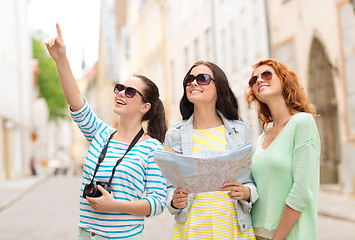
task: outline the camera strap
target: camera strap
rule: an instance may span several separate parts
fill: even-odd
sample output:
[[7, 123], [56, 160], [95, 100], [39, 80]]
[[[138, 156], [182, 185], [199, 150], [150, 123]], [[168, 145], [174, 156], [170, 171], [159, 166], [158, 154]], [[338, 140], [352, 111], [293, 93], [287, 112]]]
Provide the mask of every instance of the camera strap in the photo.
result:
[[[144, 131], [142, 127], [141, 129], [137, 134], [132, 141], [124, 154], [116, 163], [115, 167], [113, 168], [111, 176], [109, 181], [108, 185], [109, 187], [112, 181], [115, 171], [116, 167], [117, 167], [124, 157], [133, 147], [138, 141], [142, 136], [144, 133]], [[95, 177], [100, 165], [103, 161], [106, 155], [109, 142], [117, 131], [116, 129], [110, 136], [106, 144], [102, 150], [100, 154], [98, 162], [96, 166], [95, 171], [91, 180], [91, 184], [92, 183]]]
[[132, 141], [124, 154], [116, 163], [116, 164], [113, 169], [112, 172], [110, 179], [108, 183], [109, 188], [110, 187], [116, 168], [120, 163], [128, 152], [129, 152], [142, 136], [143, 136], [144, 132], [143, 128], [141, 128], [141, 129], [137, 134]]
[[104, 159], [107, 152], [108, 145], [110, 141], [114, 135], [117, 131], [116, 129], [110, 136], [107, 142], [101, 152], [99, 156], [99, 159], [95, 169], [95, 171], [91, 180], [91, 184], [92, 183], [95, 177], [100, 165]]

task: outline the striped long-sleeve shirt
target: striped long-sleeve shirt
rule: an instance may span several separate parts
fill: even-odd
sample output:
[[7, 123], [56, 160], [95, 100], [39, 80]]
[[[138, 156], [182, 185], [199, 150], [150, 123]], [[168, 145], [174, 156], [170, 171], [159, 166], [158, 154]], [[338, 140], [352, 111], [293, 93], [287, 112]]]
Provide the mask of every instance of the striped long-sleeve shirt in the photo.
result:
[[[145, 199], [149, 202], [151, 209], [151, 216], [157, 215], [163, 212], [163, 209], [166, 204], [166, 195], [167, 197], [166, 183], [159, 168], [155, 162], [153, 156], [154, 151], [163, 149], [162, 143], [155, 139], [150, 139], [145, 141], [138, 143], [129, 151], [117, 168], [111, 186], [111, 193], [115, 199], [118, 199], [131, 201]], [[80, 219], [79, 226], [85, 230], [113, 239], [117, 239], [135, 236], [143, 231], [144, 216], [138, 216], [117, 212], [104, 213], [95, 211], [90, 205], [86, 199], [81, 196], [80, 205]], [[114, 129], [99, 119], [86, 102], [80, 110], [74, 112], [70, 111], [72, 117], [79, 127], [90, 144], [83, 168], [83, 179], [81, 191], [82, 194], [85, 185], [91, 181], [99, 156], [111, 133]], [[108, 181], [111, 175], [112, 170], [118, 159], [120, 159], [128, 148], [129, 144], [113, 140], [111, 140], [108, 146], [106, 157], [101, 164], [95, 177], [94, 181]]]

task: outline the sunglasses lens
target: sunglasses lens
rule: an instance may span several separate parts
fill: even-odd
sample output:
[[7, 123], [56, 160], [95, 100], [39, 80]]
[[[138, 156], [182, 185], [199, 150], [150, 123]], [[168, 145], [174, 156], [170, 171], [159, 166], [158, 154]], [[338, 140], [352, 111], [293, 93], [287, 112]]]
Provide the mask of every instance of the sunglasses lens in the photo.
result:
[[197, 82], [200, 85], [208, 85], [210, 83], [211, 79], [210, 75], [208, 74], [200, 74], [196, 76]]
[[129, 87], [126, 87], [125, 94], [125, 96], [129, 98], [133, 98], [136, 93], [137, 90], [133, 88]]
[[125, 88], [125, 86], [121, 84], [117, 84], [117, 89], [119, 92], [124, 90]]
[[125, 88], [125, 86], [121, 84], [116, 84], [114, 88], [114, 92], [117, 93], [118, 93], [124, 90]]
[[250, 78], [249, 82], [249, 86], [251, 87], [255, 84], [257, 80], [257, 76], [254, 76]]
[[189, 75], [185, 78], [184, 83], [184, 85], [187, 86], [191, 85], [191, 84], [194, 80], [194, 76], [193, 75]]
[[261, 74], [261, 78], [264, 80], [271, 80], [272, 76], [272, 72], [268, 71], [266, 71]]

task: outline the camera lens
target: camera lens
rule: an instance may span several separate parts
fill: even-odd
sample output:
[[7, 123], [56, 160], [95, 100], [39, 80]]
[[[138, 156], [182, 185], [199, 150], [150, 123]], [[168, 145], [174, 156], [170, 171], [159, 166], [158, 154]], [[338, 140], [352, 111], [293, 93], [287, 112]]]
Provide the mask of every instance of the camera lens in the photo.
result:
[[83, 195], [84, 198], [86, 198], [86, 196], [93, 197], [97, 197], [95, 196], [97, 193], [97, 187], [95, 183], [89, 183], [91, 184], [86, 184], [84, 188]]

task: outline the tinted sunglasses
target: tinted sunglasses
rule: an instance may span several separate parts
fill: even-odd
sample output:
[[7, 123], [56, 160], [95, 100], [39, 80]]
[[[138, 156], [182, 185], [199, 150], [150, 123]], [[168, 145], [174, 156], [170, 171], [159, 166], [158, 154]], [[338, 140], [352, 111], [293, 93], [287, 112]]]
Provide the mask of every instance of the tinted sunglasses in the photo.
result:
[[[263, 72], [260, 76], [262, 80], [264, 80], [268, 81], [272, 79], [273, 72], [269, 71], [271, 70], [267, 70]], [[254, 76], [250, 78], [249, 82], [249, 86], [252, 88], [257, 81], [258, 80], [258, 76]]]
[[195, 76], [191, 74], [187, 76], [186, 77], [184, 80], [184, 86], [190, 86], [195, 79], [196, 79], [197, 84], [202, 85], [207, 85], [212, 81], [210, 80], [216, 81], [208, 74], [199, 74], [196, 76]]
[[144, 102], [148, 102], [146, 98], [136, 89], [132, 87], [127, 87], [122, 84], [116, 84], [113, 91], [117, 94], [122, 91], [125, 90], [125, 96], [128, 98], [133, 98], [137, 92], [140, 96], [141, 96]]

